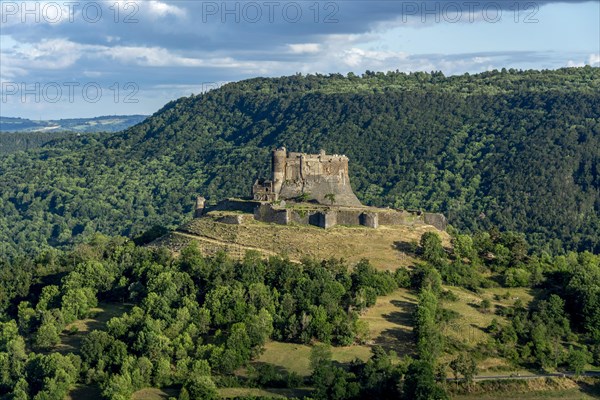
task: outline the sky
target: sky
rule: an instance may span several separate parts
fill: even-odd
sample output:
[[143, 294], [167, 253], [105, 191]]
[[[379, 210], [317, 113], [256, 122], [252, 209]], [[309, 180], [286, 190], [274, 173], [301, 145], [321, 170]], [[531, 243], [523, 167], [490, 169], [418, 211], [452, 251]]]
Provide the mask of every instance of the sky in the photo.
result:
[[169, 101], [219, 87], [225, 83], [259, 76], [270, 77], [304, 73], [362, 73], [366, 71], [441, 71], [447, 75], [473, 73], [502, 68], [545, 69], [588, 65], [600, 67], [600, 1], [473, 1], [402, 1], [398, 0], [290, 1], [265, 0], [223, 1], [104, 0], [12, 1], [0, 0], [0, 115], [36, 119], [59, 119], [121, 114], [152, 114]]

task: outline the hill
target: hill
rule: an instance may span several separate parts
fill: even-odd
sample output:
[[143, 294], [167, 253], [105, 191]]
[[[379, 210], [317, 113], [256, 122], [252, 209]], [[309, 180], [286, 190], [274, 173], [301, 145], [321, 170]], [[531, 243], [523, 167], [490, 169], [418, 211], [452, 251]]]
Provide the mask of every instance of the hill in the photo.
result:
[[197, 242], [204, 254], [214, 254], [220, 251], [224, 251], [234, 258], [240, 258], [249, 250], [255, 250], [267, 256], [284, 255], [297, 262], [305, 258], [324, 259], [334, 258], [343, 259], [352, 264], [358, 263], [362, 259], [367, 259], [377, 268], [392, 271], [401, 266], [409, 266], [415, 264], [414, 250], [424, 232], [438, 232], [443, 238], [443, 242], [447, 247], [451, 243], [447, 234], [427, 225], [415, 226], [388, 226], [376, 228], [336, 226], [327, 230], [309, 225], [277, 225], [248, 220], [241, 225], [231, 225], [217, 222], [221, 213], [216, 212], [208, 216], [190, 221], [152, 244], [158, 246], [163, 245], [177, 251], [192, 242]]
[[90, 118], [77, 118], [53, 120], [33, 120], [22, 118], [4, 117], [0, 117], [0, 132], [58, 132], [62, 131], [81, 132], [116, 132], [121, 131], [141, 122], [148, 117], [144, 115], [115, 115], [113, 116], [102, 116]]
[[95, 230], [110, 234], [135, 235], [157, 224], [173, 229], [190, 219], [194, 198], [199, 193], [214, 202], [224, 197], [245, 195], [256, 176], [267, 176], [269, 151], [276, 146], [312, 153], [321, 150], [349, 155], [352, 187], [363, 204], [443, 212], [451, 224], [466, 232], [498, 226], [502, 230], [525, 231], [530, 242], [551, 252], [561, 252], [565, 248], [600, 252], [600, 96], [600, 69], [587, 67], [545, 71], [496, 71], [479, 74], [446, 77], [440, 73], [376, 73], [368, 71], [362, 76], [318, 75], [260, 78], [225, 85], [217, 90], [171, 102], [147, 120], [123, 132], [107, 136], [63, 139], [26, 154], [13, 154], [0, 160], [0, 251], [5, 254], [36, 250], [45, 246], [63, 246], [90, 236]]
[[51, 120], [40, 120], [36, 121], [28, 119], [7, 117], [0, 117], [0, 156], [18, 151], [26, 151], [46, 145], [53, 146], [53, 142], [60, 139], [74, 137], [78, 135], [103, 132], [114, 133], [128, 128], [143, 121], [148, 116], [138, 115], [129, 116], [105, 116], [90, 118], [86, 118]]
[[[596, 367], [600, 366], [599, 294], [600, 257], [586, 252], [553, 257], [547, 254], [526, 256], [527, 246], [514, 233], [484, 232], [471, 236], [452, 233], [450, 248], [444, 248], [442, 238], [429, 230], [421, 235], [409, 269], [379, 270], [363, 259], [354, 265], [336, 259], [322, 260], [306, 258], [301, 262], [275, 256], [263, 257], [254, 250], [234, 259], [221, 252], [209, 257], [194, 242], [182, 249], [176, 258], [163, 248], [137, 246], [129, 239], [98, 236], [68, 252], [53, 250], [34, 259], [25, 258], [0, 269], [0, 326], [4, 339], [0, 343], [1, 372], [0, 396], [70, 398], [211, 398], [258, 395], [291, 397], [308, 395], [316, 399], [447, 399], [454, 393], [471, 399], [475, 393], [493, 398], [590, 398], [599, 392]], [[201, 226], [189, 224], [185, 228], [214, 241], [249, 241], [256, 230], [230, 238], [237, 232], [224, 230], [226, 224]], [[366, 228], [338, 227], [319, 231], [343, 248]], [[414, 381], [425, 395], [415, 396]], [[315, 245], [307, 240], [305, 251], [310, 252]], [[362, 252], [358, 246], [351, 255]]]

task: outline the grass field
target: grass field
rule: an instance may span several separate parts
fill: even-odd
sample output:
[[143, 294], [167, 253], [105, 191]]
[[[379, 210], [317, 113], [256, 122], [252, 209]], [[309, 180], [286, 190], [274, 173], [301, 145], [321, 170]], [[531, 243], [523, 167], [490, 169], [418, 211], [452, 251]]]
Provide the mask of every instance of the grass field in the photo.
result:
[[[491, 336], [485, 331], [495, 318], [500, 324], [509, 324], [506, 319], [495, 314], [495, 308], [512, 306], [517, 299], [521, 300], [526, 307], [533, 298], [533, 293], [531, 289], [517, 288], [510, 289], [500, 288], [483, 289], [479, 295], [466, 289], [449, 286], [443, 288], [457, 295], [458, 301], [444, 301], [441, 306], [459, 314], [458, 318], [442, 326], [442, 333], [447, 338], [447, 342], [452, 342], [467, 349], [472, 349], [481, 343], [488, 341]], [[524, 370], [517, 370], [508, 364], [506, 360], [499, 358], [490, 358], [483, 360], [478, 360], [479, 375], [497, 375], [499, 371], [506, 371], [528, 373]], [[492, 306], [487, 312], [482, 312], [478, 306], [485, 299], [490, 299]], [[443, 362], [449, 362], [456, 356], [447, 354], [441, 357]], [[494, 295], [505, 295], [508, 290], [509, 295], [507, 299], [495, 300]]]
[[260, 396], [276, 398], [288, 398], [292, 397], [301, 398], [306, 396], [310, 396], [311, 390], [309, 389], [285, 389], [273, 388], [269, 389], [247, 388], [223, 388], [219, 390], [219, 395], [223, 398], [233, 398], [243, 396], [252, 396], [256, 397]]
[[487, 382], [486, 385], [473, 388], [471, 393], [450, 396], [454, 400], [500, 400], [515, 399], [538, 400], [572, 400], [595, 399], [600, 398], [600, 383], [596, 380], [588, 379], [588, 378], [577, 381], [567, 378], [542, 378], [524, 381], [514, 382]]
[[[194, 220], [181, 227], [180, 231], [199, 236], [196, 240], [206, 253], [212, 253], [220, 247], [235, 256], [243, 255], [245, 248], [263, 249], [266, 255], [277, 254], [287, 255], [291, 259], [300, 260], [305, 257], [320, 259], [343, 258], [353, 264], [364, 258], [369, 259], [373, 265], [381, 269], [394, 270], [399, 267], [413, 265], [415, 261], [413, 255], [406, 251], [411, 242], [418, 242], [425, 231], [437, 231], [441, 236], [445, 245], [449, 247], [449, 237], [445, 232], [441, 232], [430, 226], [388, 226], [377, 228], [335, 226], [327, 230], [316, 227], [303, 225], [281, 225], [269, 224], [253, 221], [240, 225], [230, 225], [216, 222], [209, 217]], [[192, 239], [174, 232], [154, 244], [165, 245], [176, 251]]]
[[[388, 350], [393, 350], [400, 356], [411, 353], [414, 349], [412, 336], [411, 315], [416, 305], [416, 297], [406, 289], [400, 289], [388, 296], [379, 297], [375, 306], [369, 309], [360, 318], [368, 322], [370, 328], [371, 340], [368, 345], [358, 345], [332, 348], [332, 359], [342, 364], [346, 364], [357, 358], [366, 362], [371, 355], [371, 346], [375, 344], [381, 345]], [[294, 372], [302, 376], [310, 375], [309, 360], [311, 346], [299, 344], [271, 342], [265, 346], [265, 352], [255, 361], [261, 363], [268, 363], [284, 368], [290, 372]]]
[[381, 345], [387, 350], [393, 350], [400, 356], [410, 354], [414, 351], [412, 325], [412, 315], [416, 307], [417, 301], [416, 296], [408, 290], [404, 289], [399, 289], [390, 295], [378, 297], [376, 304], [370, 308], [359, 318], [368, 322], [370, 329], [370, 334], [373, 344]]
[[100, 388], [98, 386], [80, 385], [76, 385], [70, 392], [64, 400], [72, 400], [93, 399], [102, 399]]
[[[79, 354], [81, 343], [86, 334], [94, 330], [104, 330], [107, 322], [112, 318], [121, 315], [132, 307], [129, 305], [110, 303], [100, 303], [97, 308], [92, 309], [93, 317], [76, 321], [68, 325], [60, 335], [61, 343], [56, 347], [56, 351], [63, 354], [72, 353]], [[101, 391], [97, 386], [81, 385], [77, 385], [64, 400], [101, 399]], [[73, 328], [77, 328], [76, 333], [67, 333]], [[154, 397], [157, 399], [163, 399], [160, 397]]]
[[175, 397], [175, 398], [179, 395], [179, 391], [174, 389], [145, 388], [136, 392], [132, 395], [131, 400], [166, 400], [171, 397]]
[[[132, 307], [129, 305], [110, 303], [100, 303], [97, 308], [91, 310], [93, 317], [76, 321], [66, 326], [65, 330], [60, 334], [61, 342], [56, 348], [56, 351], [64, 354], [72, 352], [78, 355], [81, 342], [87, 333], [94, 330], [103, 330], [107, 322], [112, 318], [121, 315]], [[77, 329], [75, 333], [69, 333], [73, 328]]]
[[464, 395], [459, 395], [450, 397], [454, 400], [504, 400], [515, 399], [538, 400], [577, 400], [598, 399], [598, 396], [587, 394], [578, 389], [569, 389], [571, 390], [548, 391], [537, 392], [499, 393]]

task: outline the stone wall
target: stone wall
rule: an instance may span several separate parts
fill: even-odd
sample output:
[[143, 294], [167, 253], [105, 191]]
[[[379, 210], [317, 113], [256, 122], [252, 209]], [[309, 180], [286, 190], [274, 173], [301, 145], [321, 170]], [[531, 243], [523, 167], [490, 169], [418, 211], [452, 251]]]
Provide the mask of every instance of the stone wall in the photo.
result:
[[318, 212], [315, 210], [296, 210], [292, 209], [291, 211], [290, 209], [290, 222], [297, 224], [304, 225], [306, 225], [310, 224], [312, 216], [316, 214]]
[[342, 210], [344, 209], [338, 211], [337, 223], [340, 225], [346, 225], [350, 226], [361, 225], [360, 221], [360, 217], [363, 212], [362, 210]]
[[285, 209], [277, 209], [273, 208], [270, 204], [262, 204], [254, 209], [254, 218], [259, 221], [267, 223], [273, 223], [283, 225], [289, 224], [291, 219], [289, 210]]
[[386, 210], [384, 211], [378, 212], [379, 216], [379, 225], [412, 225], [419, 220], [419, 216], [418, 215], [404, 211], [390, 210]]
[[331, 200], [325, 197], [330, 194], [336, 195], [334, 205], [353, 206], [362, 206], [351, 187], [348, 170], [348, 158], [343, 155], [328, 155], [323, 151], [319, 154], [312, 154], [289, 152], [283, 147], [273, 152], [272, 172], [273, 176], [273, 189], [281, 199], [293, 199], [303, 194], [307, 194], [310, 198], [324, 205], [331, 204]]
[[376, 228], [380, 226], [401, 225], [431, 225], [440, 230], [445, 230], [447, 226], [447, 220], [443, 214], [435, 213], [425, 213], [418, 211], [412, 211], [389, 209], [329, 207], [323, 206], [315, 206], [315, 208], [284, 208], [284, 203], [278, 206], [265, 202], [229, 199], [221, 202], [208, 211], [239, 211], [247, 215], [225, 215], [218, 218], [217, 222], [232, 224], [242, 224], [246, 222], [245, 218], [253, 216], [255, 220], [270, 223], [285, 225], [292, 223], [303, 225], [312, 225], [324, 228], [328, 228], [336, 225], [353, 226], [361, 226]]
[[320, 212], [317, 214], [319, 219], [318, 222], [319, 224], [316, 226], [327, 229], [337, 225], [337, 219], [338, 215], [337, 211], [330, 211]]
[[371, 213], [362, 213], [360, 216], [360, 224], [364, 226], [377, 229], [379, 226], [379, 214], [375, 212]]
[[239, 214], [233, 214], [229, 215], [225, 215], [216, 219], [217, 222], [234, 225], [241, 225], [245, 223], [250, 222], [249, 220], [254, 218], [253, 217], [252, 215]]
[[424, 216], [424, 222], [429, 225], [431, 225], [442, 231], [446, 230], [448, 224], [446, 218], [443, 214], [439, 213], [425, 213]]

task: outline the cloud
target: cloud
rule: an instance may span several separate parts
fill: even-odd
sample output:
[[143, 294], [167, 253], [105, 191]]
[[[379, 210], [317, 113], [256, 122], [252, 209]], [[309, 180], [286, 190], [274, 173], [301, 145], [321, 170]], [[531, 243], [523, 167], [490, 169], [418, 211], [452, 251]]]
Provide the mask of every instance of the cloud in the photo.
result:
[[[540, 24], [488, 23], [482, 15], [484, 2], [464, 16], [460, 24], [444, 21], [443, 6], [448, 2], [366, 1], [297, 2], [227, 2], [217, 1], [101, 0], [93, 3], [102, 7], [102, 17], [96, 22], [90, 22], [94, 10], [83, 11], [83, 2], [54, 23], [43, 18], [36, 24], [31, 17], [24, 24], [19, 14], [0, 6], [0, 18], [6, 18], [0, 37], [0, 77], [1, 81], [96, 81], [105, 86], [135, 82], [143, 93], [149, 95], [147, 113], [159, 102], [165, 103], [189, 90], [216, 82], [233, 81], [258, 76], [276, 76], [300, 73], [361, 73], [367, 70], [441, 70], [448, 74], [483, 71], [494, 68], [549, 68], [587, 64], [600, 66], [600, 55], [595, 52], [599, 42], [589, 39], [593, 34], [574, 36], [578, 51], [571, 50], [572, 46], [560, 48], [548, 38], [550, 33], [578, 29], [572, 24], [553, 26], [550, 32]], [[583, 19], [588, 19], [591, 2], [581, 7], [573, 1], [567, 7], [584, 10]], [[496, 2], [505, 10], [527, 2]], [[545, 10], [551, 2], [544, 1], [535, 3]], [[260, 6], [259, 14], [249, 7], [251, 3]], [[422, 12], [437, 7], [440, 11], [430, 14]], [[406, 9], [407, 4], [417, 5], [417, 10]], [[269, 9], [266, 3], [278, 5]], [[54, 2], [44, 1], [40, 6]]]
[[321, 45], [317, 43], [303, 43], [299, 44], [289, 44], [288, 46], [291, 53], [295, 54], [316, 53], [320, 52], [321, 48]]
[[408, 56], [406, 53], [400, 52], [379, 51], [365, 50], [358, 48], [352, 48], [337, 55], [347, 66], [354, 69], [366, 66], [370, 66], [370, 69], [381, 70], [381, 68], [385, 68], [391, 65], [397, 65], [406, 60]]
[[179, 7], [155, 0], [152, 0], [141, 3], [148, 8], [150, 14], [157, 17], [163, 17], [167, 16], [172, 15], [176, 17], [185, 17], [185, 11]]

